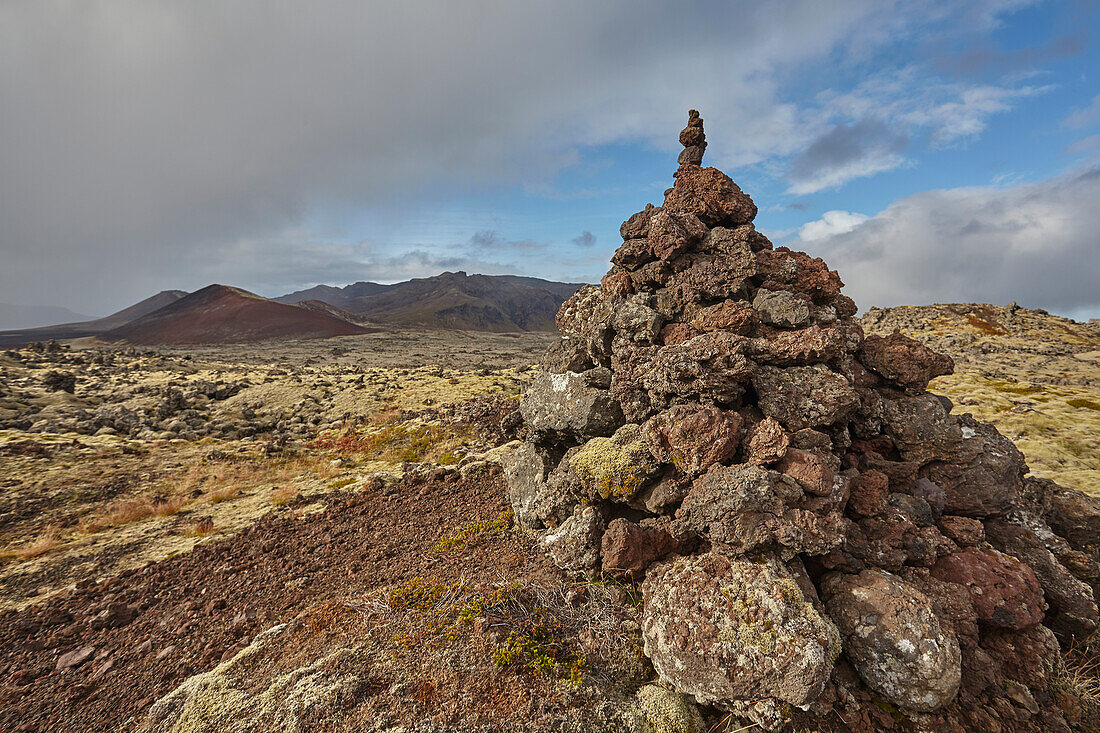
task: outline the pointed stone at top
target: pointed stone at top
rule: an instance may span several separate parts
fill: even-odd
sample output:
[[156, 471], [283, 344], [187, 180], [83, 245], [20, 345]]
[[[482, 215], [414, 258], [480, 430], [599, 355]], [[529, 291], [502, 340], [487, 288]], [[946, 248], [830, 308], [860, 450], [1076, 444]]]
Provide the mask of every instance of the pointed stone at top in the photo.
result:
[[707, 145], [703, 125], [703, 121], [697, 110], [691, 109], [688, 113], [689, 119], [686, 127], [681, 131], [679, 139], [681, 143], [685, 148], [678, 157], [678, 162], [682, 165], [701, 165], [703, 155]]

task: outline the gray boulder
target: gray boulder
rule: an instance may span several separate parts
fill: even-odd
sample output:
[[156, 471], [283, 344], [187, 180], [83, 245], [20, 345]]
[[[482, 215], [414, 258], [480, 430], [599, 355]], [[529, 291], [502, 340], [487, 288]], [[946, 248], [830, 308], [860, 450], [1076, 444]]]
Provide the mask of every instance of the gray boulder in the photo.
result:
[[795, 328], [806, 325], [811, 322], [811, 309], [809, 300], [788, 291], [770, 291], [762, 288], [756, 294], [753, 301], [753, 306], [758, 312], [762, 321], [770, 325], [785, 328]]
[[828, 575], [821, 586], [827, 613], [843, 634], [845, 654], [868, 686], [902, 709], [923, 712], [933, 711], [953, 700], [960, 685], [962, 664], [959, 644], [953, 633], [943, 628], [932, 609], [932, 603], [924, 594], [895, 575], [882, 570], [866, 570], [857, 575]]
[[610, 435], [623, 421], [622, 412], [618, 404], [613, 400], [609, 391], [598, 386], [607, 376], [607, 370], [597, 368], [583, 373], [567, 372], [558, 374], [549, 372], [540, 373], [533, 380], [520, 405], [520, 412], [529, 429], [539, 436], [553, 439], [558, 437], [583, 438]]

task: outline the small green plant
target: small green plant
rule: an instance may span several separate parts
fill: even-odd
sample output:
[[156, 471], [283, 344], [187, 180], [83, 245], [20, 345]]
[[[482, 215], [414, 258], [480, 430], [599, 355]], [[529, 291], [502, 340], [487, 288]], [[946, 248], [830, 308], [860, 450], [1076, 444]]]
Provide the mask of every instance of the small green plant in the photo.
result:
[[460, 528], [453, 534], [440, 540], [429, 548], [429, 552], [436, 555], [447, 555], [456, 554], [469, 545], [486, 535], [504, 531], [512, 527], [514, 515], [510, 509], [501, 513], [497, 518], [490, 520], [481, 520], [466, 525]]
[[1081, 398], [1067, 400], [1067, 404], [1072, 407], [1082, 409], [1088, 409], [1098, 411], [1100, 411], [1100, 403], [1089, 399]]
[[583, 673], [586, 663], [584, 656], [571, 649], [564, 639], [563, 630], [559, 621], [539, 610], [522, 620], [518, 627], [513, 629], [501, 647], [494, 651], [493, 660], [498, 666], [518, 668], [541, 675], [566, 679], [575, 684], [583, 683]]

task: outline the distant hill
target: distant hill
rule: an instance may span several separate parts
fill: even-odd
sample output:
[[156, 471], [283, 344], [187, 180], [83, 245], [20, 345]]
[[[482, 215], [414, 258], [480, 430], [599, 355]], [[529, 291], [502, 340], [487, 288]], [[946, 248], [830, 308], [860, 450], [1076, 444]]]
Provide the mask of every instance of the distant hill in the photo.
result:
[[327, 313], [277, 302], [237, 288], [215, 284], [192, 293], [155, 311], [100, 335], [101, 339], [135, 344], [176, 344], [241, 343], [284, 338], [316, 338], [367, 333], [368, 329]]
[[342, 287], [338, 287], [326, 285], [318, 285], [308, 289], [291, 293], [274, 299], [278, 302], [290, 304], [295, 304], [310, 300], [319, 301], [342, 308], [355, 298], [372, 295], [385, 291], [394, 286], [361, 281]]
[[0, 332], [0, 347], [18, 346], [34, 341], [61, 340], [94, 336], [132, 321], [180, 299], [187, 295], [186, 291], [176, 290], [166, 290], [105, 317], [98, 319], [63, 323], [31, 329], [23, 329]]
[[411, 327], [457, 329], [501, 332], [553, 330], [555, 316], [562, 303], [582, 285], [549, 281], [530, 277], [471, 275], [460, 271], [388, 285], [361, 282], [342, 288], [321, 286], [279, 297], [280, 302], [295, 302], [309, 298], [320, 300], [355, 314], [373, 323]]
[[0, 303], [0, 329], [26, 329], [39, 327], [62, 322], [71, 322], [87, 320], [91, 317], [78, 314], [66, 308], [54, 306], [29, 306]]

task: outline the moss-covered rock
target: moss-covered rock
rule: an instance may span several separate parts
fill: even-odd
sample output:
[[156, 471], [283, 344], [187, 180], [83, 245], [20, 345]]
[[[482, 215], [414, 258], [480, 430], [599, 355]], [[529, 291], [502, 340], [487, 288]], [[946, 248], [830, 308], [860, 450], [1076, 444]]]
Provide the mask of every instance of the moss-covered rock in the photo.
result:
[[576, 452], [569, 456], [569, 469], [579, 482], [586, 499], [593, 500], [600, 498], [626, 501], [632, 498], [658, 468], [637, 424], [629, 424], [620, 428], [609, 438], [592, 438]]

